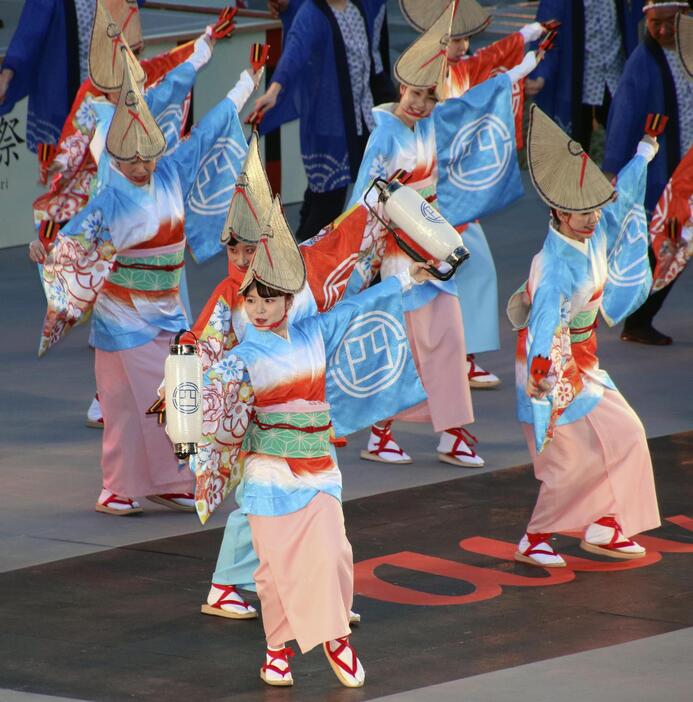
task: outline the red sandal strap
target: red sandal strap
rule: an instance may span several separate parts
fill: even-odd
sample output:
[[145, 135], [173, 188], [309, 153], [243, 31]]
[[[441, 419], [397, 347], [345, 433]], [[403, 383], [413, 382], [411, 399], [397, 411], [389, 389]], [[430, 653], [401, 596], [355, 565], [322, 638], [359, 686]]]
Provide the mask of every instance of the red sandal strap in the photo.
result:
[[169, 493], [156, 495], [161, 498], [170, 500], [177, 499], [190, 499], [194, 501], [195, 497], [194, 493], [185, 492], [187, 493]]
[[[465, 456], [474, 457], [477, 455], [473, 447], [478, 441], [476, 437], [474, 436], [463, 427], [446, 429], [446, 432], [456, 437], [451, 450], [446, 454], [453, 456], [461, 455]], [[461, 443], [463, 443], [467, 446], [468, 451], [462, 450], [458, 450]]]
[[[349, 642], [347, 636], [333, 640], [338, 642], [339, 646], [333, 651], [330, 647], [329, 642], [327, 643], [326, 648], [329, 653], [332, 660], [343, 670], [351, 676], [355, 676], [358, 666], [358, 660], [356, 652]], [[351, 666], [348, 665], [338, 657], [347, 648], [351, 651], [353, 661]]]
[[[230, 586], [212, 583], [212, 587], [222, 590], [222, 593], [218, 600], [211, 606], [215, 608], [221, 608], [221, 605], [228, 604], [245, 607], [247, 610], [250, 606], [250, 604], [242, 598], [236, 587], [232, 585]], [[237, 600], [228, 599], [228, 596], [234, 594], [238, 596]]]
[[[557, 555], [555, 551], [549, 543], [552, 536], [552, 533], [527, 533], [526, 535], [529, 542], [529, 547], [523, 551], [523, 555], [528, 556], [536, 554], [550, 555], [553, 556]], [[545, 544], [549, 550], [538, 548], [543, 544]]]
[[107, 498], [107, 499], [100, 503], [102, 506], [107, 507], [112, 503], [121, 504], [130, 506], [134, 508], [134, 502], [132, 499], [124, 497], [120, 497], [114, 494], [113, 494]]
[[475, 358], [474, 354], [467, 354], [467, 361], [471, 364], [468, 373], [468, 378], [470, 379], [481, 376], [488, 375], [490, 374], [483, 369], [479, 370], [475, 363]]
[[608, 544], [600, 545], [600, 547], [610, 549], [617, 549], [630, 546], [634, 546], [635, 542], [623, 535], [620, 525], [614, 517], [610, 516], [604, 516], [594, 523], [614, 529], [611, 539]]
[[[291, 647], [284, 647], [284, 648], [276, 651], [268, 648], [265, 654], [270, 657], [270, 663], [265, 662], [262, 667], [263, 671], [271, 670], [279, 675], [284, 676], [291, 673], [288, 663], [288, 658], [296, 656], [293, 650]], [[272, 663], [276, 660], [282, 660], [287, 666], [285, 670], [281, 670]]]
[[376, 454], [387, 453], [391, 453], [396, 455], [403, 456], [405, 452], [400, 448], [387, 448], [386, 446], [389, 441], [394, 441], [390, 429], [392, 423], [391, 421], [384, 424], [384, 426], [372, 425], [371, 429], [372, 433], [378, 438], [378, 444], [370, 453]]

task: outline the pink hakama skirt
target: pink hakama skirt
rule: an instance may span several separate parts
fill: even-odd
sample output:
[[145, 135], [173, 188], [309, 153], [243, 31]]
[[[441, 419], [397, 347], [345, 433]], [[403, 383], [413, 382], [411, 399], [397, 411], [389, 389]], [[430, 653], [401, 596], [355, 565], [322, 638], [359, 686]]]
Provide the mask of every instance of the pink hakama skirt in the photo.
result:
[[157, 390], [163, 378], [165, 360], [168, 353], [168, 335], [162, 334], [151, 342], [135, 348], [112, 352], [97, 349], [95, 360], [96, 384], [104, 419], [102, 458], [103, 487], [118, 495], [133, 498], [144, 496], [194, 491], [194, 478], [187, 468], [180, 468], [171, 444], [162, 426], [158, 425], [156, 417], [144, 414], [157, 397]]
[[248, 515], [254, 547], [260, 563], [254, 577], [262, 608], [262, 619], [268, 646], [279, 647], [292, 640], [296, 640], [303, 654], [323, 642], [349, 635], [349, 615], [353, 598], [353, 556], [351, 546], [346, 536], [341, 504], [334, 496], [319, 492], [302, 510], [281, 516], [266, 516]]
[[431, 422], [435, 431], [440, 432], [472, 423], [474, 419], [471, 394], [467, 372], [465, 339], [460, 304], [456, 296], [440, 292], [431, 302], [416, 310], [405, 313], [409, 341], [416, 368], [427, 396], [427, 400], [397, 415], [394, 419], [401, 421], [418, 422]]
[[660, 521], [651, 460], [643, 426], [638, 417], [619, 392], [605, 389], [603, 398], [593, 410], [580, 420], [557, 427], [553, 439], [540, 454], [536, 453], [532, 425], [522, 425], [534, 465], [535, 477], [541, 481], [539, 496], [527, 529], [528, 533], [551, 533], [561, 531], [582, 531], [591, 523], [606, 515], [613, 515], [620, 524], [626, 537], [660, 526]]

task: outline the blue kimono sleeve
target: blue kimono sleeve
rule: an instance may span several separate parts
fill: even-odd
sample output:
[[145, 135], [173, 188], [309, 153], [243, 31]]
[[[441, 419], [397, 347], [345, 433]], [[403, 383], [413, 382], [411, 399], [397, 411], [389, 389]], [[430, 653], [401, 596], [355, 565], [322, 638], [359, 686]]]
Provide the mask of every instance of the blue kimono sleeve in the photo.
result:
[[91, 198], [85, 207], [81, 210], [64, 225], [58, 233], [58, 237], [81, 237], [88, 241], [97, 238], [103, 242], [111, 241], [110, 227], [108, 225], [114, 210], [114, 203], [111, 190], [104, 190], [97, 195]]
[[603, 208], [600, 228], [605, 234], [608, 259], [608, 278], [604, 290], [601, 306], [602, 315], [610, 326], [615, 325], [644, 303], [651, 287], [652, 278], [648, 252], [649, 240], [647, 220], [643, 204], [647, 179], [647, 162], [644, 156], [636, 156], [618, 173], [617, 186], [618, 199]]
[[326, 382], [326, 397], [332, 408], [332, 422], [337, 436], [347, 435], [394, 415], [425, 400], [426, 396], [417, 374], [409, 346], [402, 298], [403, 292], [399, 278], [394, 276], [364, 292], [342, 301], [328, 312], [306, 320], [306, 324], [317, 324], [324, 342], [327, 363]]
[[[532, 298], [532, 305], [528, 325], [527, 374], [529, 378], [532, 362], [536, 356], [541, 356], [545, 358], [549, 357], [556, 331], [561, 323], [561, 307], [564, 299], [559, 284], [543, 276]], [[550, 272], [551, 277], [562, 274], [562, 269]]]
[[394, 171], [392, 164], [394, 154], [394, 141], [385, 127], [376, 127], [369, 138], [347, 209], [358, 203], [373, 180], [379, 177], [387, 179]]
[[52, 24], [57, 0], [26, 0], [16, 29], [2, 64], [2, 69], [11, 69], [15, 74], [10, 82], [5, 101], [0, 107], [0, 114], [4, 114], [12, 110], [17, 101], [21, 100], [29, 94], [34, 86], [37, 78], [38, 66], [47, 45], [46, 40]]
[[163, 79], [145, 93], [145, 100], [152, 114], [161, 128], [166, 138], [167, 144], [167, 150], [173, 148], [180, 139], [183, 113], [181, 107], [187, 96], [194, 86], [197, 75], [195, 68], [190, 62], [186, 61], [167, 73]]
[[[551, 351], [556, 334], [560, 333], [561, 321], [561, 310], [567, 301], [561, 290], [560, 277], [569, 275], [560, 266], [542, 276], [534, 293], [528, 326], [527, 347], [527, 363], [526, 378], [530, 377], [532, 362], [537, 356], [551, 359]], [[517, 389], [522, 397], [522, 402], [529, 402], [532, 420], [536, 450], [540, 453], [545, 444], [546, 437], [552, 422], [553, 412], [553, 401], [550, 396], [539, 399], [527, 397], [524, 386]], [[556, 377], [562, 373], [562, 369], [551, 366], [551, 373]]]
[[610, 108], [606, 134], [605, 150], [602, 168], [606, 173], [618, 173], [627, 163], [636, 149], [645, 127], [651, 90], [649, 73], [638, 59], [642, 56], [641, 52], [635, 52], [627, 62]]
[[213, 108], [194, 126], [189, 135], [172, 154], [166, 157], [167, 162], [175, 169], [179, 177], [184, 196], [185, 198], [198, 177], [198, 172], [203, 161], [220, 137], [243, 132], [235, 105], [229, 98], [224, 98]]

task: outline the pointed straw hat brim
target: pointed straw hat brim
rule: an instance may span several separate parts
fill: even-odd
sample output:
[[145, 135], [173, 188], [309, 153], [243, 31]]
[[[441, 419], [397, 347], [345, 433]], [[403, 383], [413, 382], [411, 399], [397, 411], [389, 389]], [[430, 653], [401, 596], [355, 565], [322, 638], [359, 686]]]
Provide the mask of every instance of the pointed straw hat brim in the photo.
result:
[[129, 58], [126, 65], [123, 84], [116, 110], [107, 134], [106, 147], [109, 154], [114, 158], [121, 161], [133, 161], [139, 158], [146, 161], [155, 159], [162, 155], [167, 147], [163, 133], [150, 112], [142, 94], [135, 81]]
[[693, 17], [687, 16], [682, 13], [678, 13], [676, 20], [676, 42], [678, 55], [689, 76], [693, 78]]
[[613, 199], [614, 188], [598, 167], [584, 151], [579, 143], [571, 139], [563, 130], [535, 105], [531, 105], [527, 146], [527, 154], [530, 176], [534, 186], [542, 200], [551, 207], [561, 211], [576, 212], [589, 212], [600, 208]]
[[[484, 31], [490, 23], [492, 18], [488, 11], [475, 0], [460, 0], [454, 15], [450, 32], [452, 37], [470, 37]], [[450, 0], [400, 0], [400, 8], [403, 15], [410, 25], [420, 31], [424, 31], [430, 27], [450, 3]]]
[[102, 0], [113, 19], [121, 28], [124, 38], [130, 47], [137, 50], [143, 43], [143, 39], [141, 25], [141, 19], [137, 0]]
[[263, 232], [248, 270], [240, 287], [240, 293], [244, 292], [256, 281], [286, 294], [297, 294], [303, 288], [306, 278], [306, 270], [304, 260], [284, 215], [279, 198], [275, 197], [268, 220], [263, 227]]
[[394, 73], [400, 83], [413, 88], [422, 89], [438, 87], [444, 84], [447, 65], [447, 46], [449, 39], [450, 26], [455, 3], [451, 3], [426, 31], [404, 51], [395, 64]]
[[102, 92], [118, 92], [123, 84], [124, 58], [123, 50], [128, 54], [135, 79], [138, 84], [142, 84], [146, 77], [144, 71], [124, 39], [120, 26], [113, 18], [108, 11], [102, 0], [97, 0], [91, 35], [88, 61], [90, 81]]
[[257, 244], [262, 234], [262, 229], [269, 217], [273, 202], [273, 193], [260, 157], [259, 138], [257, 131], [253, 131], [244, 164], [238, 178], [221, 237], [222, 243], [227, 243], [231, 237], [248, 244]]
[[134, 49], [140, 49], [143, 44], [143, 37], [141, 23], [141, 17], [137, 0], [127, 0], [128, 14], [124, 21], [123, 35], [130, 46]]

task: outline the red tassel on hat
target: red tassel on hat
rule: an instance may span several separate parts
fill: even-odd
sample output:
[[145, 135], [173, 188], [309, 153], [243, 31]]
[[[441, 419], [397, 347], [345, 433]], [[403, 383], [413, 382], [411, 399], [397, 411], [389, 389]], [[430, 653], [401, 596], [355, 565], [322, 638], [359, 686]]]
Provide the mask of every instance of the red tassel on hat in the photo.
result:
[[234, 31], [236, 26], [233, 20], [237, 12], [237, 8], [228, 6], [222, 10], [216, 23], [213, 27], [211, 37], [216, 40], [228, 37]]
[[669, 120], [668, 116], [661, 114], [651, 113], [647, 116], [645, 128], [645, 133], [650, 136], [655, 138], [662, 134]]

